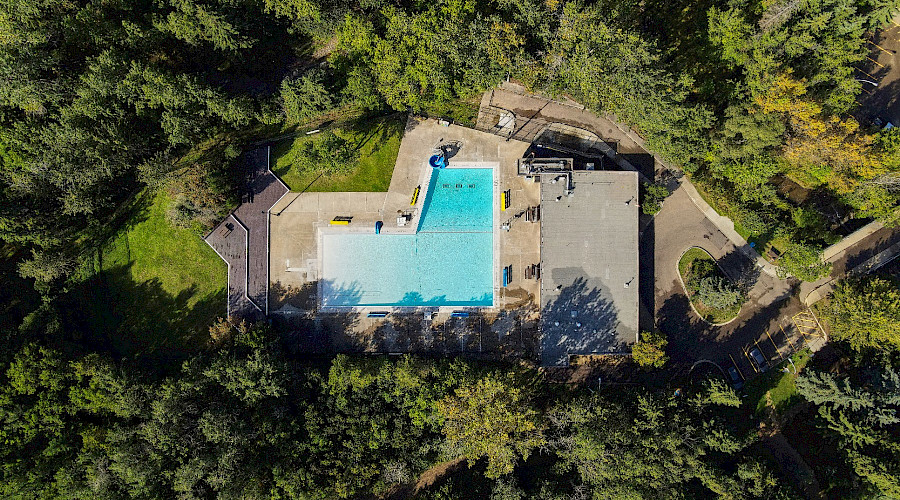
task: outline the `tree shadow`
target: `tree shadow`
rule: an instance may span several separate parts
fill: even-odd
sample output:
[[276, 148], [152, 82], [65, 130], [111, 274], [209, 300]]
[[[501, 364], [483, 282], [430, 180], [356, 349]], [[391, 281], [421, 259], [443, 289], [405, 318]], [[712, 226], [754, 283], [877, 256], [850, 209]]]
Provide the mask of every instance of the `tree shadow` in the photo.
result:
[[88, 229], [89, 235], [84, 239], [93, 243], [95, 256], [102, 261], [102, 247], [112, 242], [119, 234], [123, 234], [132, 230], [138, 225], [148, 219], [150, 214], [150, 208], [154, 201], [155, 191], [148, 188], [135, 193], [120, 205], [109, 218], [105, 219], [102, 223], [95, 223]]
[[703, 321], [692, 312], [688, 298], [683, 293], [675, 293], [665, 300], [657, 313], [657, 326], [666, 336], [668, 343], [666, 351], [672, 367], [677, 367], [691, 364], [698, 359], [697, 355], [700, 351], [703, 344], [713, 336], [714, 327]]
[[163, 289], [160, 281], [156, 278], [142, 282], [135, 281], [131, 271], [132, 263], [107, 269], [73, 288], [62, 300], [60, 310], [64, 325], [74, 333], [81, 335], [88, 344], [99, 350], [105, 350], [119, 358], [142, 358], [152, 361], [151, 365], [162, 371], [172, 367], [193, 353], [208, 346], [208, 329], [215, 316], [225, 314], [222, 305], [226, 299], [224, 290], [191, 303], [198, 291], [193, 286], [173, 295]]
[[489, 324], [489, 328], [484, 334], [482, 340], [490, 350], [502, 359], [511, 358], [522, 358], [538, 360], [541, 352], [541, 335], [538, 318], [533, 307], [523, 307], [515, 309], [506, 309], [497, 314], [495, 318], [486, 318]]
[[[845, 262], [837, 264], [831, 275], [837, 275], [850, 270], [864, 263], [886, 249], [900, 241], [900, 231], [881, 231], [875, 236], [870, 236], [864, 245], [856, 245], [849, 250]], [[836, 268], [841, 267], [841, 269]]]
[[423, 327], [424, 313], [408, 313], [404, 314], [392, 314], [390, 320], [383, 323], [379, 328], [380, 330], [377, 335], [381, 338], [393, 338], [395, 348], [391, 349], [392, 352], [424, 352], [430, 349], [426, 337], [423, 333]]
[[686, 368], [700, 359], [706, 359], [718, 363], [723, 367], [731, 364], [732, 358], [740, 365], [740, 369], [745, 376], [751, 374], [752, 370], [742, 353], [749, 345], [759, 345], [764, 355], [768, 357], [775, 356], [774, 348], [768, 339], [767, 332], [776, 330], [781, 319], [792, 315], [802, 307], [797, 298], [777, 301], [763, 307], [744, 307], [736, 320], [726, 325], [716, 327], [705, 322], [692, 313], [687, 297], [680, 293], [672, 295], [664, 302], [657, 315], [659, 329], [666, 334], [668, 342], [667, 353], [670, 357], [670, 368], [675, 370]]
[[725, 255], [717, 260], [717, 264], [733, 283], [746, 294], [756, 283], [761, 273], [761, 268], [757, 267], [741, 250], [735, 249]]
[[625, 339], [636, 338], [637, 332], [626, 331], [618, 320], [618, 310], [611, 301], [609, 291], [601, 287], [590, 287], [584, 278], [578, 277], [573, 284], [559, 290], [558, 296], [542, 309], [542, 319], [541, 364], [545, 366], [567, 366], [569, 354], [592, 354], [620, 352], [629, 352], [629, 342]]
[[362, 117], [350, 123], [350, 126], [356, 133], [363, 133], [353, 145], [355, 151], [360, 151], [373, 141], [381, 142], [385, 142], [393, 136], [401, 136], [403, 133], [404, 122], [400, 119], [403, 113], [398, 112], [390, 115], [378, 117]]
[[283, 284], [280, 280], [271, 284], [269, 290], [269, 303], [270, 311], [275, 311], [281, 309], [292, 312], [307, 311], [311, 311], [315, 309], [316, 303], [316, 284], [312, 282], [308, 282], [299, 287], [292, 285]]

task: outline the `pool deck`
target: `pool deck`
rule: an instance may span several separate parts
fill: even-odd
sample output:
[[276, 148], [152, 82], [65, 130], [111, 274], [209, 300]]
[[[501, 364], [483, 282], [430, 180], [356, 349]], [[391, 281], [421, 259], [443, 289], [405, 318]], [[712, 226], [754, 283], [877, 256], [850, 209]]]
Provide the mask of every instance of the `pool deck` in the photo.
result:
[[[448, 168], [463, 167], [468, 163], [494, 167], [495, 283], [500, 283], [503, 267], [512, 266], [510, 286], [506, 288], [495, 287], [494, 313], [504, 309], [536, 309], [539, 302], [539, 281], [524, 279], [524, 268], [540, 262], [540, 223], [525, 222], [522, 215], [527, 207], [540, 204], [540, 185], [517, 175], [517, 160], [523, 156], [529, 144], [514, 140], [508, 141], [496, 135], [454, 125], [442, 125], [438, 120], [410, 117], [403, 137], [388, 192], [290, 193], [272, 207], [270, 221], [270, 313], [308, 316], [316, 311], [316, 286], [320, 273], [318, 236], [331, 232], [373, 232], [375, 221], [384, 221], [382, 233], [414, 233], [432, 174], [426, 160], [437, 145], [457, 141], [461, 147], [450, 159]], [[352, 329], [361, 334], [372, 329], [376, 321], [360, 315]], [[499, 210], [499, 193], [509, 190], [511, 205], [506, 211]], [[328, 222], [338, 216], [352, 217], [348, 226], [333, 226]], [[413, 218], [403, 228], [397, 225], [397, 213], [408, 214]], [[415, 206], [409, 203], [417, 185], [421, 190]], [[509, 231], [500, 230], [500, 224], [509, 221]]]

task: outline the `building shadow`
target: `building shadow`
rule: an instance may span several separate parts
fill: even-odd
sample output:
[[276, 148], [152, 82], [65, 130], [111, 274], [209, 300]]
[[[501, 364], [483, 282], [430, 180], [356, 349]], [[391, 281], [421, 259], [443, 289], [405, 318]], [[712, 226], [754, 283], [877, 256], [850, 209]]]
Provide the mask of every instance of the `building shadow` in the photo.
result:
[[639, 301], [643, 307], [639, 307], [639, 328], [646, 330], [653, 330], [655, 323], [655, 276], [655, 219], [651, 219], [642, 232], [639, 233], [639, 277], [638, 281], [639, 291]]
[[636, 338], [637, 332], [622, 331], [622, 326], [618, 320], [618, 311], [609, 298], [609, 291], [596, 287], [589, 287], [585, 278], [577, 278], [573, 284], [561, 289], [557, 298], [546, 305], [542, 310], [541, 331], [541, 364], [545, 366], [563, 366], [568, 364], [568, 354], [593, 354], [623, 352], [630, 352], [630, 343], [624, 339]]
[[654, 179], [655, 171], [655, 159], [653, 155], [646, 153], [627, 153], [619, 155], [624, 159], [633, 165], [638, 171], [649, 179]]

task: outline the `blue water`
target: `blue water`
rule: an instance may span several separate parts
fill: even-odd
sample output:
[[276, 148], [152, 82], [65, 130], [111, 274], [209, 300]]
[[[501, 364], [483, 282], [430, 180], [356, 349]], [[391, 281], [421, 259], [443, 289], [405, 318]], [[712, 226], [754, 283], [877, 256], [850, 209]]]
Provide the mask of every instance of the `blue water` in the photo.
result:
[[417, 233], [409, 235], [373, 234], [324, 234], [321, 252], [323, 261], [322, 292], [322, 306], [491, 306], [493, 302], [492, 169], [437, 169], [432, 172], [431, 182], [424, 201], [422, 215]]
[[423, 211], [423, 216], [420, 220], [419, 232], [456, 231], [491, 232], [493, 208], [491, 204], [493, 173], [493, 169], [471, 168], [451, 169], [433, 169]]

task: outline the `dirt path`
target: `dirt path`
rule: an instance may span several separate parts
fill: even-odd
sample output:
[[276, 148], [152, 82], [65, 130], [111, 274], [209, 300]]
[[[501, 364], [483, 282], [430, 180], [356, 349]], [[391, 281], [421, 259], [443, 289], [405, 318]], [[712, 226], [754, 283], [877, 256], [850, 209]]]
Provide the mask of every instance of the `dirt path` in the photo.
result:
[[423, 472], [415, 483], [410, 483], [396, 486], [386, 493], [382, 498], [386, 500], [399, 500], [412, 498], [421, 491], [430, 487], [440, 480], [445, 476], [454, 472], [465, 463], [465, 458], [457, 458], [457, 459], [439, 464]]
[[787, 422], [801, 409], [803, 405], [798, 405], [779, 418], [776, 414], [770, 399], [767, 394], [767, 423], [758, 431], [763, 444], [772, 454], [783, 474], [790, 479], [796, 488], [803, 493], [807, 499], [824, 499], [825, 495], [812, 470], [802, 457], [788, 441], [781, 432], [782, 423]]
[[812, 470], [795, 449], [791, 445], [779, 430], [769, 435], [763, 437], [763, 443], [772, 454], [784, 475], [790, 478], [795, 486], [809, 499], [817, 499], [826, 498]]

